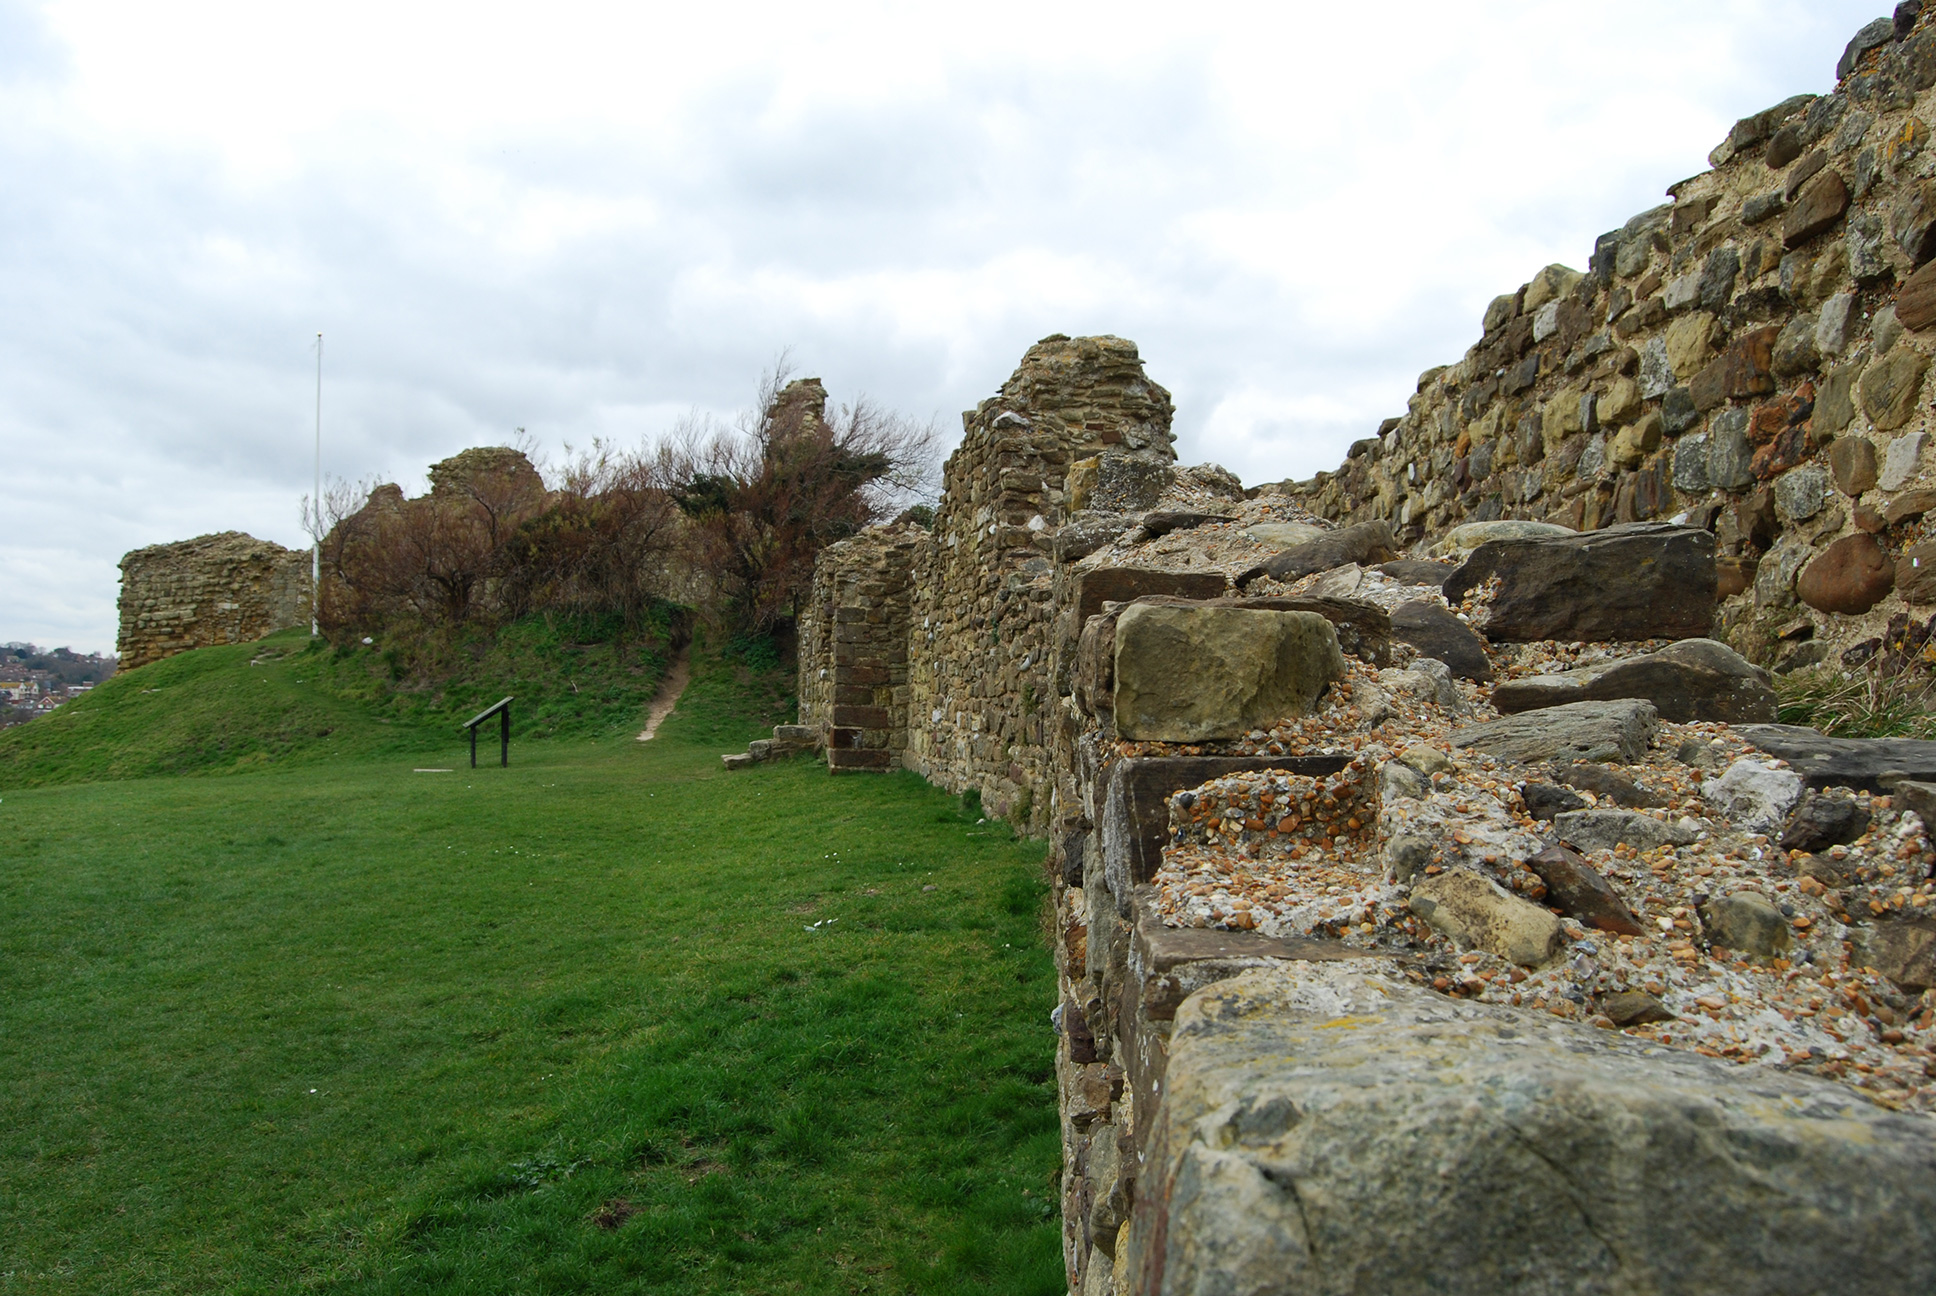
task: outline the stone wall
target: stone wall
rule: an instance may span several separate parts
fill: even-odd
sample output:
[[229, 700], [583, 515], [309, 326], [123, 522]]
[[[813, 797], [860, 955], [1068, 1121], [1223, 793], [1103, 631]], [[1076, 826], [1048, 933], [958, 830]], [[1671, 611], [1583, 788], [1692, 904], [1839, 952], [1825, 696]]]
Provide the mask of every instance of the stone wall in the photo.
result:
[[998, 394], [963, 415], [964, 440], [945, 465], [943, 495], [930, 540], [915, 553], [909, 660], [910, 729], [904, 763], [951, 792], [977, 791], [990, 811], [1040, 831], [1048, 824], [1050, 773], [1046, 730], [1053, 691], [1050, 670], [1054, 536], [1077, 512], [1066, 485], [1072, 464], [1107, 455], [1112, 462], [1167, 474], [1173, 452], [1169, 393], [1146, 377], [1134, 343], [1112, 337], [1073, 339], [1056, 334], [1032, 346]]
[[900, 761], [908, 742], [909, 579], [914, 558], [928, 534], [916, 527], [876, 527], [830, 548], [817, 563], [807, 613], [801, 617], [798, 651], [800, 724], [814, 729], [832, 770], [886, 769]]
[[1457, 363], [1424, 372], [1407, 412], [1357, 444], [1339, 470], [1284, 487], [1319, 514], [1343, 521], [1388, 520], [1405, 543], [1428, 549], [1462, 522], [1506, 518], [1543, 519], [1583, 528], [1677, 516], [1713, 531], [1720, 545], [1724, 635], [1751, 658], [1786, 669], [1832, 658], [1866, 662], [1892, 628], [1927, 639], [1936, 592], [1923, 518], [1936, 499], [1929, 463], [1930, 357], [1936, 344], [1936, 150], [1928, 147], [1936, 110], [1936, 17], [1908, 4], [1851, 43], [1832, 95], [1796, 97], [1739, 122], [1710, 156], [1713, 169], [1669, 187], [1670, 200], [1598, 239], [1585, 272], [1553, 265], [1487, 307], [1481, 337]]
[[309, 623], [312, 556], [233, 531], [131, 551], [121, 561], [120, 623], [117, 648], [122, 668], [131, 669], [193, 648], [252, 641], [279, 630]]

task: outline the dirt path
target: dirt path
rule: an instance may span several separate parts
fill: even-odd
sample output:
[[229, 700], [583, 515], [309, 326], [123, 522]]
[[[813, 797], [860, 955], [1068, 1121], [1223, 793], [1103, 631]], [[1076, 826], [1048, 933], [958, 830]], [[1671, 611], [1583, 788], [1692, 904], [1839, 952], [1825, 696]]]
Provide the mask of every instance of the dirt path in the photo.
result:
[[681, 650], [669, 666], [661, 686], [650, 705], [645, 729], [637, 736], [639, 741], [651, 741], [663, 721], [673, 710], [689, 681], [690, 676], [689, 647]]

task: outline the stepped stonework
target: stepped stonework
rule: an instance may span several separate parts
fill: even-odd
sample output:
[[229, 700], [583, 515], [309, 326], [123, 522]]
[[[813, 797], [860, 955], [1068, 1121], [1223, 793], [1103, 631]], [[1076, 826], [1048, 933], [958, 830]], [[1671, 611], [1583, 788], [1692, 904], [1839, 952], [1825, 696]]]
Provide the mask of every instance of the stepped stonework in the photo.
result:
[[236, 532], [227, 532], [131, 551], [121, 561], [122, 582], [117, 650], [122, 669], [131, 669], [193, 648], [252, 641], [274, 632], [310, 622], [311, 555]]
[[801, 633], [802, 732], [837, 768], [907, 766], [1047, 839], [1054, 911], [1064, 1256], [1072, 1293], [1904, 1292], [1936, 1285], [1936, 742], [1836, 738], [1776, 722], [1778, 677], [1802, 669], [1932, 677], [1936, 488], [1926, 465], [1936, 294], [1936, 24], [1910, 3], [1851, 42], [1833, 95], [1792, 100], [1741, 122], [1673, 201], [1601, 239], [1584, 273], [1553, 266], [1488, 309], [1481, 341], [1330, 475], [1247, 490], [1223, 469], [1173, 463], [1169, 401], [1125, 340], [1047, 338], [966, 422], [932, 532], [878, 528], [824, 552]]

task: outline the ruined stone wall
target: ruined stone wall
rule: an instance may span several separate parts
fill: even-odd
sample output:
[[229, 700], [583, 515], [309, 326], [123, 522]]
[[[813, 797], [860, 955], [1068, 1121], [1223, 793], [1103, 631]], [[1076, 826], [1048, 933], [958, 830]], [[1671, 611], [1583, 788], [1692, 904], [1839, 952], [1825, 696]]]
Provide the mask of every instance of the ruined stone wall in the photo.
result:
[[134, 668], [193, 648], [255, 640], [275, 631], [309, 622], [311, 555], [232, 531], [131, 551], [121, 561], [120, 622], [117, 649], [123, 670]]
[[1032, 346], [998, 394], [963, 415], [965, 439], [948, 461], [931, 541], [915, 555], [909, 673], [911, 726], [904, 763], [945, 789], [978, 792], [989, 810], [1037, 832], [1049, 823], [1052, 786], [1048, 729], [1054, 690], [1050, 673], [1054, 534], [1076, 511], [1066, 484], [1073, 464], [1107, 453], [1115, 459], [1166, 466], [1173, 460], [1170, 394], [1146, 377], [1134, 343], [1112, 337], [1072, 339], [1056, 334]]
[[815, 730], [832, 770], [888, 768], [899, 760], [908, 743], [909, 580], [916, 553], [928, 540], [927, 533], [914, 526], [873, 527], [824, 551], [816, 565], [807, 614], [801, 617], [798, 653], [800, 723]]
[[1356, 445], [1340, 470], [1288, 488], [1317, 513], [1339, 520], [1381, 519], [1425, 550], [1462, 522], [1503, 518], [1549, 519], [1578, 529], [1680, 515], [1716, 533], [1722, 562], [1723, 631], [1739, 650], [1783, 669], [1837, 657], [1866, 662], [1889, 632], [1927, 639], [1936, 590], [1923, 517], [1936, 501], [1927, 452], [1932, 407], [1927, 382], [1936, 333], [1936, 148], [1936, 12], [1918, 17], [1913, 6], [1864, 30], [1844, 56], [1834, 94], [1797, 97], [1739, 122], [1711, 156], [1714, 169], [1669, 187], [1671, 200], [1599, 238], [1585, 273], [1554, 265], [1486, 309], [1482, 336], [1457, 363], [1425, 372], [1407, 412]]

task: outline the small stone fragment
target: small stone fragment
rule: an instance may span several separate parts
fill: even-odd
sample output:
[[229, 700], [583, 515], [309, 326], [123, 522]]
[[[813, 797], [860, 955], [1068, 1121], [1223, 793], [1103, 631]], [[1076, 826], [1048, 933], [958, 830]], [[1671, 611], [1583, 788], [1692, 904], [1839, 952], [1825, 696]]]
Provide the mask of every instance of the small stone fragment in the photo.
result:
[[1710, 900], [1698, 909], [1709, 944], [1758, 957], [1774, 957], [1792, 947], [1793, 937], [1786, 918], [1766, 896], [1756, 892], [1742, 891]]
[[1745, 830], [1773, 835], [1780, 829], [1791, 807], [1799, 800], [1803, 787], [1802, 777], [1791, 770], [1781, 769], [1762, 761], [1744, 758], [1734, 762], [1720, 778], [1704, 782], [1701, 795], [1722, 815]]
[[1550, 960], [1560, 949], [1565, 939], [1559, 920], [1547, 910], [1507, 892], [1495, 882], [1472, 870], [1457, 868], [1415, 883], [1409, 902], [1412, 912], [1459, 943], [1485, 950], [1522, 966], [1536, 966]]
[[1548, 821], [1558, 814], [1588, 807], [1586, 801], [1567, 788], [1551, 784], [1529, 781], [1520, 788], [1522, 798], [1530, 815], [1537, 821]]
[[1800, 850], [1811, 853], [1855, 841], [1868, 827], [1871, 815], [1846, 793], [1809, 790], [1798, 802], [1779, 841], [1780, 848], [1786, 851]]
[[1624, 991], [1607, 995], [1600, 1000], [1601, 1011], [1618, 1026], [1622, 1028], [1676, 1020], [1675, 1015], [1656, 997], [1643, 991]]
[[1619, 934], [1634, 936], [1645, 934], [1645, 929], [1611, 885], [1578, 853], [1564, 845], [1556, 844], [1527, 860], [1526, 865], [1547, 885], [1549, 901], [1568, 915], [1589, 926]]

